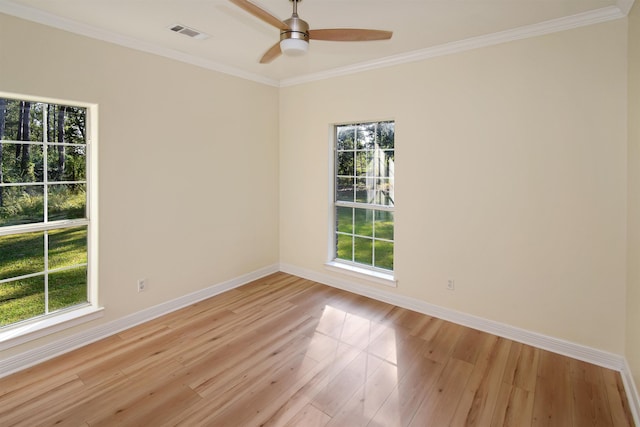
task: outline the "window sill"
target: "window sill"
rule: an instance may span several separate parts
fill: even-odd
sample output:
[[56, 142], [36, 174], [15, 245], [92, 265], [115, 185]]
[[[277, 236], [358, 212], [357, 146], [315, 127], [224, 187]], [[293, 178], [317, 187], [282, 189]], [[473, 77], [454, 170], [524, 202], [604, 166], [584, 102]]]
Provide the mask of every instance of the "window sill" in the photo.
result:
[[71, 310], [59, 314], [10, 327], [5, 331], [0, 332], [0, 351], [40, 338], [44, 336], [70, 328], [104, 316], [103, 308], [89, 306], [80, 308]]
[[346, 274], [351, 276], [370, 281], [387, 286], [393, 287], [397, 287], [397, 281], [392, 274], [375, 271], [349, 264], [334, 261], [330, 261], [324, 265], [330, 270]]

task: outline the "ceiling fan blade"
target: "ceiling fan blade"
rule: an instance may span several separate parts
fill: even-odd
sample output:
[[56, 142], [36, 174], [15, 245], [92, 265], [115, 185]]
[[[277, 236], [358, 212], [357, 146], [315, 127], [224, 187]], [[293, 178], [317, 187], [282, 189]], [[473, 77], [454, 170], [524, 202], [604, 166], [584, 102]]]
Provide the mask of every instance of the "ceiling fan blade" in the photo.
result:
[[335, 29], [323, 29], [309, 30], [309, 39], [332, 41], [363, 41], [386, 40], [391, 38], [393, 33], [390, 31], [362, 29], [339, 28]]
[[268, 63], [272, 61], [279, 56], [280, 56], [282, 52], [280, 46], [280, 42], [277, 42], [279, 43], [274, 44], [263, 56], [260, 61], [261, 64], [264, 64]]
[[276, 17], [270, 13], [251, 2], [247, 0], [229, 0], [234, 4], [251, 14], [269, 24], [279, 29], [288, 29], [289, 26]]

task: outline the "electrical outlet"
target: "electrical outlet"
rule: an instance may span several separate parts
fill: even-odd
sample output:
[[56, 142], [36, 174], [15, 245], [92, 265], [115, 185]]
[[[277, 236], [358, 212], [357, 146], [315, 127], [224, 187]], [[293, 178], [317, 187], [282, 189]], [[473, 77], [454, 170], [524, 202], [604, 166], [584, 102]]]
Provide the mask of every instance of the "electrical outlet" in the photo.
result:
[[139, 279], [137, 282], [137, 288], [138, 292], [144, 292], [148, 290], [148, 284], [147, 279]]
[[447, 284], [447, 289], [452, 291], [455, 290], [455, 283], [453, 279], [448, 279]]

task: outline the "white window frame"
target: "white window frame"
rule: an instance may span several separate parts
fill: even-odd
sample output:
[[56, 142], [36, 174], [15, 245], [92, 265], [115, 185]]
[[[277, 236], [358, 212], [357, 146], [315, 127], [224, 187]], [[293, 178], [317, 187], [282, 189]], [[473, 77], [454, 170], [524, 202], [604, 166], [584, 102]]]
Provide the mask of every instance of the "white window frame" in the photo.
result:
[[[335, 198], [336, 186], [336, 130], [338, 126], [386, 122], [393, 121], [395, 126], [396, 121], [393, 119], [383, 119], [379, 120], [369, 120], [339, 123], [334, 123], [329, 126], [329, 187], [329, 203], [328, 246], [327, 261], [324, 266], [329, 270], [345, 274], [349, 276], [392, 287], [397, 287], [397, 280], [395, 274], [395, 246], [396, 248], [395, 235], [393, 240], [394, 248], [394, 270], [387, 270], [336, 258], [336, 245], [336, 207], [339, 206], [362, 208], [393, 212], [395, 213], [395, 202], [393, 207], [381, 205], [375, 205], [361, 204], [353, 202], [342, 202], [338, 205]], [[394, 216], [394, 230], [395, 228], [395, 214]], [[394, 142], [394, 153], [395, 151], [395, 140]]]
[[97, 143], [98, 139], [98, 104], [34, 96], [0, 91], [0, 98], [23, 100], [32, 102], [82, 107], [86, 109], [86, 155], [87, 159], [86, 182], [87, 199], [86, 204], [86, 218], [81, 219], [18, 225], [14, 226], [0, 227], [0, 236], [12, 234], [19, 232], [43, 231], [63, 226], [87, 226], [87, 297], [88, 303], [72, 307], [22, 321], [12, 325], [8, 325], [0, 329], [0, 351], [4, 350], [59, 331], [70, 328], [103, 316], [103, 310], [99, 305], [98, 294], [98, 157]]

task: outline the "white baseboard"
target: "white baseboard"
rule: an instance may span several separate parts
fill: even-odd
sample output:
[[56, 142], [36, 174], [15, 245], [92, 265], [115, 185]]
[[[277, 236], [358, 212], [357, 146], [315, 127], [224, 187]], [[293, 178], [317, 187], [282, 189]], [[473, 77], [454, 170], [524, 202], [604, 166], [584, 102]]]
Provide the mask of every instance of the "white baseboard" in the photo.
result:
[[280, 271], [371, 298], [414, 311], [422, 313], [529, 345], [590, 363], [620, 372], [623, 380], [628, 400], [636, 425], [640, 426], [640, 399], [625, 357], [575, 343], [534, 332], [442, 307], [420, 300], [377, 288], [362, 285], [349, 280], [287, 264], [280, 264]]
[[244, 275], [180, 297], [176, 299], [154, 306], [110, 322], [16, 355], [0, 361], [0, 378], [11, 374], [112, 335], [137, 325], [211, 297], [241, 286], [257, 279], [279, 271], [278, 266], [274, 264]]
[[624, 367], [621, 372], [622, 379], [625, 389], [628, 401], [634, 420], [636, 426], [640, 426], [640, 393], [639, 395], [630, 367], [625, 359]]
[[244, 275], [135, 313], [105, 324], [16, 355], [0, 361], [0, 378], [27, 368], [163, 315], [243, 285], [273, 273], [280, 271], [418, 312], [557, 353], [620, 372], [635, 423], [640, 427], [640, 398], [629, 367], [624, 357], [563, 340], [518, 328], [498, 322], [467, 314], [428, 303], [424, 301], [400, 295], [384, 290], [356, 283], [352, 281], [286, 264], [268, 266]]

